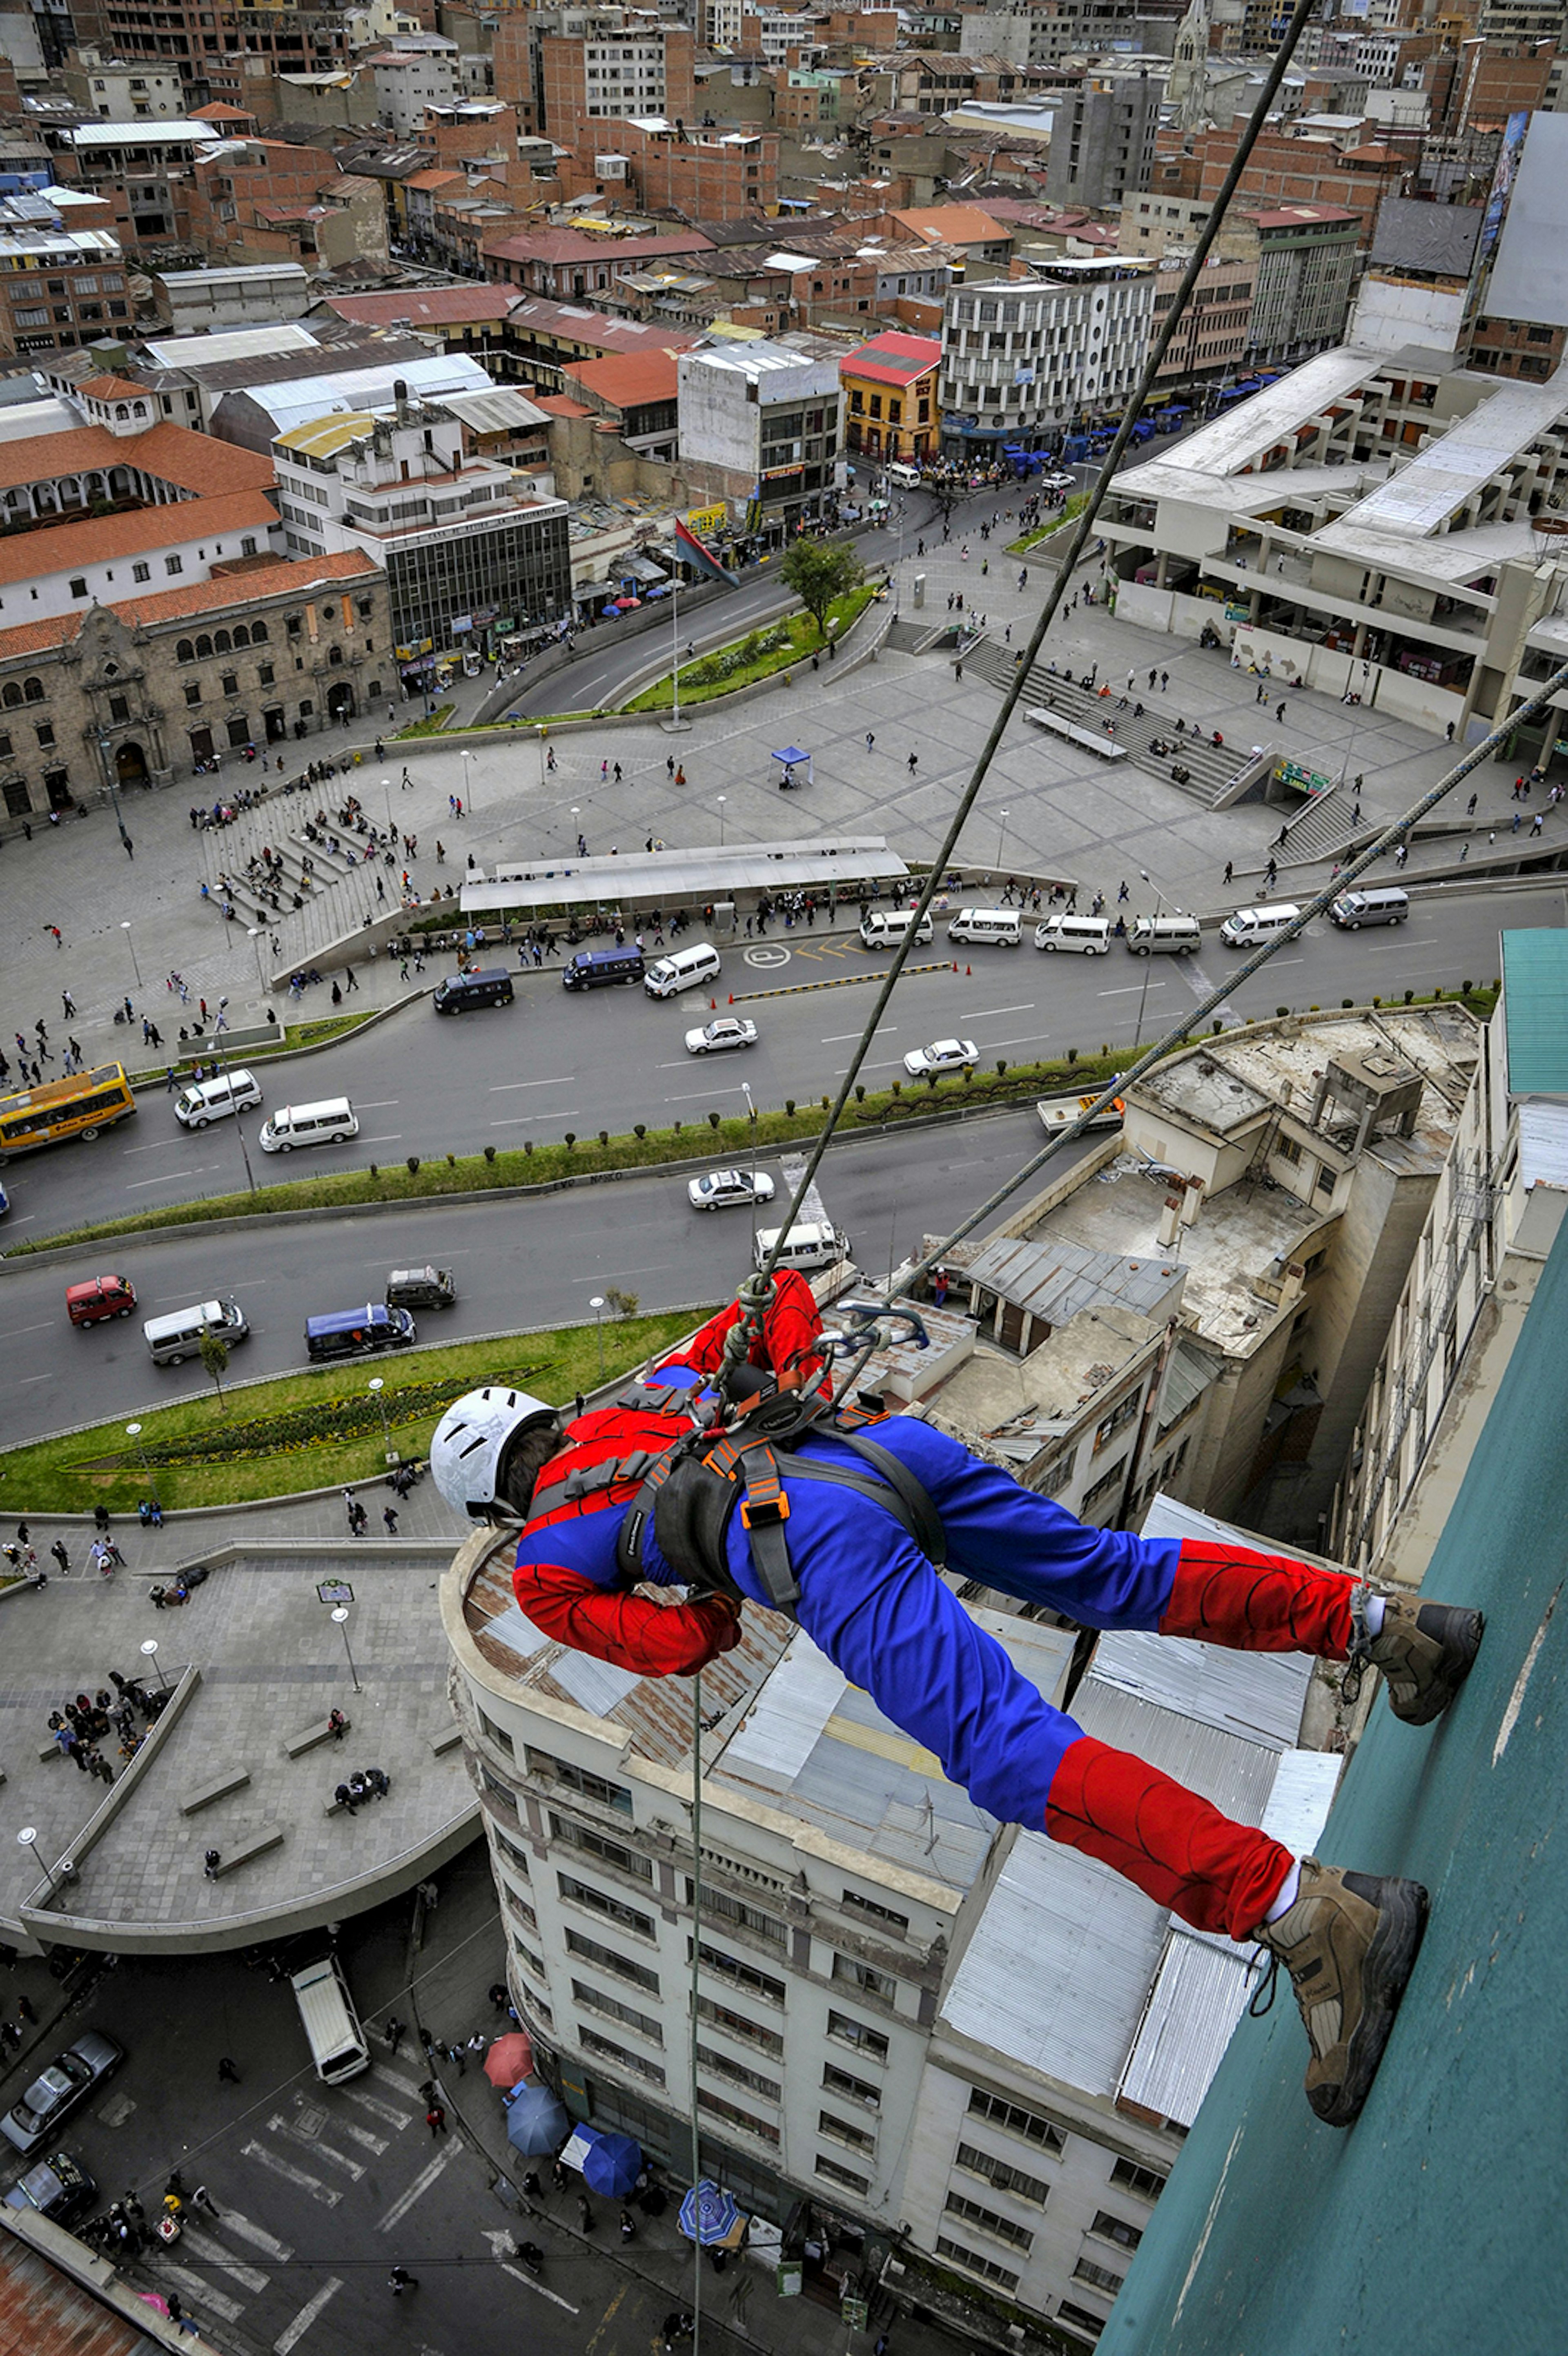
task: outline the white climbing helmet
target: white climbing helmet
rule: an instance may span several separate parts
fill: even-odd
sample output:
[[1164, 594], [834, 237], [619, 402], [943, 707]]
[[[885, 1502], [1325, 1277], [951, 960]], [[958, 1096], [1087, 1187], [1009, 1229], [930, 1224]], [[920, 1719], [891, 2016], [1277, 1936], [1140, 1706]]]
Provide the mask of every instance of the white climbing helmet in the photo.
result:
[[559, 1422], [556, 1409], [525, 1391], [491, 1386], [466, 1393], [445, 1410], [431, 1444], [430, 1466], [443, 1497], [458, 1513], [480, 1521], [508, 1512], [527, 1513], [527, 1498], [513, 1501], [507, 1494], [507, 1463], [517, 1440], [525, 1434]]

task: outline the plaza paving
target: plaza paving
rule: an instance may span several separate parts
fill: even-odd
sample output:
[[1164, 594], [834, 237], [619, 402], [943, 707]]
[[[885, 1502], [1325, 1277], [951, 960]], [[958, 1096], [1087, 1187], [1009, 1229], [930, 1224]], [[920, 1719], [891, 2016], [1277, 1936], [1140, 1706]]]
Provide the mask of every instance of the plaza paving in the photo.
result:
[[[399, 788], [405, 750], [391, 744], [379, 766], [368, 749], [353, 782], [370, 815], [420, 837], [413, 881], [422, 894], [499, 858], [567, 851], [581, 830], [594, 854], [641, 847], [651, 834], [673, 848], [815, 832], [881, 831], [910, 858], [933, 851], [997, 709], [997, 690], [970, 670], [958, 680], [949, 656], [882, 652], [874, 663], [821, 673], [735, 707], [696, 707], [690, 733], [670, 737], [654, 722], [552, 734], [557, 770], [547, 774], [532, 731], [494, 740], [464, 763], [455, 749], [408, 750], [409, 791]], [[0, 905], [8, 944], [0, 1038], [45, 1018], [54, 1044], [72, 1031], [91, 1060], [140, 1043], [109, 1018], [124, 993], [173, 1038], [180, 1017], [164, 977], [177, 967], [197, 996], [232, 998], [231, 1019], [259, 998], [257, 958], [245, 931], [200, 900], [200, 883], [300, 821], [306, 798], [274, 803], [219, 832], [194, 834], [187, 810], [215, 782], [206, 778], [130, 798], [125, 809], [137, 855], [127, 862], [107, 810], [6, 841], [0, 854]], [[1065, 873], [1114, 900], [1119, 882], [1145, 871], [1168, 904], [1212, 915], [1256, 891], [1281, 813], [1256, 804], [1212, 813], [1126, 762], [1114, 769], [1014, 718], [959, 846], [959, 858], [997, 877], [1031, 869]], [[1307, 691], [1291, 696], [1282, 727], [1228, 658], [1074, 604], [1056, 623], [1044, 654], [1079, 671], [1094, 662], [1119, 691], [1130, 670], [1148, 708], [1245, 747], [1264, 741], [1324, 773], [1361, 775], [1367, 818], [1392, 818], [1444, 774], [1451, 750], [1416, 727]], [[945, 619], [947, 596], [960, 591], [997, 640], [1024, 644], [1044, 584], [1038, 562], [1019, 590], [1019, 562], [974, 531], [901, 562], [902, 611], [911, 617], [913, 575], [926, 575], [925, 618]], [[1489, 763], [1477, 773], [1477, 844], [1512, 819], [1511, 772]], [[771, 752], [794, 741], [815, 754], [815, 785], [781, 804]], [[357, 967], [352, 1008], [388, 1002], [402, 992], [396, 968], [379, 958]], [[1327, 862], [1284, 870], [1295, 890], [1328, 880]], [[328, 734], [301, 749], [340, 759], [350, 739]], [[239, 766], [216, 782], [236, 792], [261, 773]], [[1168, 672], [1168, 691], [1147, 689], [1150, 667]], [[307, 993], [306, 1012], [327, 1011], [325, 987]], [[1551, 812], [1546, 841], [1568, 830], [1568, 816]], [[472, 803], [461, 823], [449, 813], [453, 793]], [[68, 987], [80, 1013], [63, 1020], [59, 991]], [[677, 789], [666, 765], [673, 753], [688, 780]], [[622, 783], [601, 780], [603, 762], [622, 765]], [[1438, 856], [1418, 847], [1410, 876]]]

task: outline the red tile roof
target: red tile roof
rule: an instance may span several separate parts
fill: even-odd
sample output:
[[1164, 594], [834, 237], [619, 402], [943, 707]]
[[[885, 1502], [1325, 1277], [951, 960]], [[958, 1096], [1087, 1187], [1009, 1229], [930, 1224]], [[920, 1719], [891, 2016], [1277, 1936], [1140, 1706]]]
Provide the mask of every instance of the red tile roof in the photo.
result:
[[954, 204], [915, 209], [894, 209], [890, 217], [924, 241], [936, 241], [957, 245], [996, 241], [1010, 236], [1008, 225], [976, 206]]
[[486, 257], [520, 262], [535, 261], [551, 264], [607, 261], [616, 263], [664, 254], [684, 255], [711, 250], [711, 241], [700, 232], [693, 231], [632, 238], [595, 237], [564, 229], [515, 234], [486, 242], [483, 250]]
[[[48, 436], [35, 436], [0, 444], [0, 490], [47, 481], [62, 475], [121, 466], [134, 468], [176, 488], [205, 497], [272, 487], [274, 473], [271, 459], [165, 421], [137, 435], [122, 438], [97, 425]], [[144, 398], [154, 399], [143, 386], [136, 389]]]
[[64, 615], [42, 617], [0, 632], [0, 662], [37, 654], [70, 642], [78, 633], [87, 616], [85, 610]]
[[536, 393], [532, 397], [537, 406], [549, 414], [565, 418], [582, 419], [590, 417], [592, 413], [585, 405], [562, 395]]
[[902, 388], [938, 365], [942, 355], [942, 339], [890, 332], [875, 337], [840, 359], [840, 376], [852, 376]]
[[279, 522], [277, 510], [259, 490], [249, 490], [224, 497], [202, 498], [106, 517], [85, 519], [48, 528], [0, 537], [0, 585], [69, 571], [76, 566], [132, 558], [197, 541], [208, 544], [210, 557], [227, 538], [222, 554], [238, 558], [240, 534], [251, 531], [262, 537]]
[[[316, 585], [342, 586], [376, 580], [380, 569], [360, 552], [346, 552], [316, 558], [280, 562], [178, 588], [111, 604], [109, 609], [129, 627], [155, 626], [240, 608], [270, 598], [296, 598]], [[70, 643], [79, 634], [91, 609], [88, 607], [65, 615], [43, 617], [0, 631], [0, 664], [34, 656]]]
[[644, 354], [618, 355], [571, 364], [562, 372], [606, 405], [623, 410], [653, 402], [675, 401], [677, 394], [677, 367], [676, 351], [662, 348]]

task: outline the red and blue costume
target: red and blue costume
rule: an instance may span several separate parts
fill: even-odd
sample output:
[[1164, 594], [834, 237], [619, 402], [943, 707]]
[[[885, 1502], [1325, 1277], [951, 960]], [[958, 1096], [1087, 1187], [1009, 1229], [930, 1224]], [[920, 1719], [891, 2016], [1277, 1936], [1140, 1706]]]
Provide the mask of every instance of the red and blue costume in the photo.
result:
[[[990, 1815], [1037, 1829], [1104, 1860], [1195, 1926], [1244, 1939], [1256, 1931], [1295, 1860], [1256, 1828], [1238, 1825], [1158, 1771], [1092, 1738], [1017, 1672], [1003, 1647], [974, 1622], [900, 1521], [871, 1499], [787, 1474], [789, 1557], [800, 1590], [795, 1616], [821, 1650]], [[895, 1417], [875, 1423], [875, 1440], [914, 1474], [941, 1516], [952, 1571], [1092, 1628], [1147, 1630], [1253, 1651], [1303, 1651], [1343, 1660], [1350, 1648], [1352, 1580], [1239, 1547], [1139, 1537], [1087, 1526], [923, 1420]], [[549, 1636], [644, 1675], [690, 1674], [739, 1640], [734, 1602], [718, 1594], [672, 1606], [630, 1590], [616, 1561], [616, 1534], [636, 1483], [624, 1483], [530, 1521], [520, 1538], [513, 1586], [521, 1610]], [[780, 1277], [753, 1363], [768, 1363], [791, 1387], [820, 1379], [817, 1309], [803, 1278]], [[539, 1487], [634, 1450], [667, 1443], [670, 1427], [656, 1415], [614, 1407], [572, 1422]], [[734, 1309], [717, 1316], [651, 1382], [681, 1388], [718, 1370]], [[728, 1569], [743, 1596], [766, 1603], [738, 1513], [726, 1536]], [[855, 1469], [857, 1461], [827, 1426], [794, 1444], [806, 1457]], [[679, 1583], [649, 1527], [642, 1544], [642, 1578], [656, 1588]]]

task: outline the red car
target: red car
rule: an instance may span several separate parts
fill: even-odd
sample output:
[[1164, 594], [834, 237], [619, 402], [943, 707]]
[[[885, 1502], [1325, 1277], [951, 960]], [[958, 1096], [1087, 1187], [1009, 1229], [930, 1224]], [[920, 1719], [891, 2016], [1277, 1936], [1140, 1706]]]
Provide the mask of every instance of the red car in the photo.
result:
[[67, 1287], [66, 1299], [69, 1318], [73, 1325], [86, 1326], [114, 1317], [130, 1317], [136, 1304], [137, 1294], [130, 1280], [118, 1274], [106, 1274]]

